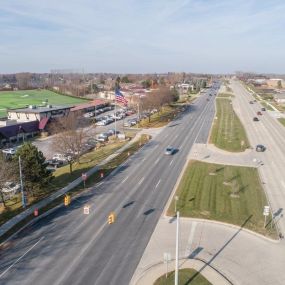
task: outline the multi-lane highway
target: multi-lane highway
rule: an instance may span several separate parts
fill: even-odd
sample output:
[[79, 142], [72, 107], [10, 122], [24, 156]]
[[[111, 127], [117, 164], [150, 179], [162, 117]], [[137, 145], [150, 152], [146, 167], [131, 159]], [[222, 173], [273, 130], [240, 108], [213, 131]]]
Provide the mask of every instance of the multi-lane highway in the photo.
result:
[[[169, 196], [186, 161], [187, 156], [194, 142], [206, 143], [209, 131], [214, 115], [214, 96], [209, 97], [207, 93], [200, 97], [162, 131], [149, 143], [134, 155], [115, 172], [80, 198], [72, 202], [71, 206], [67, 208], [60, 208], [50, 215], [24, 230], [11, 240], [10, 247], [1, 252], [0, 271], [0, 284], [86, 284], [101, 285], [110, 284], [125, 285], [129, 283]], [[171, 156], [164, 155], [165, 148], [170, 145], [178, 149], [177, 153]], [[117, 217], [115, 224], [108, 225], [107, 220], [108, 214], [114, 210]], [[90, 215], [84, 215], [82, 207], [86, 204], [90, 205]]]
[[[285, 153], [284, 149], [285, 141], [285, 128], [274, 118], [269, 113], [270, 111], [262, 112], [261, 116], [256, 115], [258, 111], [260, 111], [263, 106], [259, 103], [249, 104], [249, 102], [254, 100], [253, 96], [237, 81], [231, 81], [231, 87], [236, 95], [233, 101], [234, 107], [242, 122], [245, 127], [250, 143], [254, 147], [258, 144], [262, 144], [268, 149], [263, 153], [256, 153], [256, 158], [264, 163], [259, 169], [259, 172], [270, 203], [271, 209], [275, 215], [282, 234], [285, 235], [285, 219], [282, 218], [285, 205]], [[256, 122], [252, 118], [258, 116], [260, 121]]]

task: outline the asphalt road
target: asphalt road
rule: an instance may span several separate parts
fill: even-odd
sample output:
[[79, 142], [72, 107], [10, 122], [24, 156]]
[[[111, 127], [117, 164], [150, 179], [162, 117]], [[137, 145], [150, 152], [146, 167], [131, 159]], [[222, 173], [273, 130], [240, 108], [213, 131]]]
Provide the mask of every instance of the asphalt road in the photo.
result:
[[[285, 206], [285, 153], [284, 149], [285, 143], [285, 128], [276, 119], [269, 115], [269, 111], [262, 112], [262, 116], [258, 116], [257, 113], [263, 106], [258, 102], [249, 105], [249, 101], [254, 100], [253, 96], [238, 82], [232, 81], [231, 86], [236, 95], [235, 99], [233, 101], [234, 107], [246, 129], [247, 135], [251, 144], [254, 149], [257, 144], [262, 144], [267, 148], [265, 152], [259, 153], [256, 152], [256, 159], [263, 162], [258, 168], [259, 173], [270, 203], [271, 209], [279, 226], [281, 233], [285, 236], [285, 220], [283, 217]], [[253, 121], [253, 117], [259, 117], [260, 121], [256, 122]]]
[[[10, 247], [1, 251], [0, 262], [0, 284], [83, 284], [104, 285], [108, 284], [125, 285], [129, 283], [172, 190], [185, 163], [188, 154], [194, 142], [206, 143], [209, 131], [214, 114], [214, 96], [210, 97], [206, 93], [200, 97], [182, 114], [173, 121], [158, 135], [112, 174], [76, 200], [67, 208], [60, 208], [49, 216], [22, 231], [18, 236], [11, 240]], [[177, 153], [172, 156], [164, 156], [164, 151], [169, 144], [178, 149]], [[112, 211], [116, 213], [117, 218], [115, 223], [111, 225], [106, 224], [108, 215]], [[82, 209], [86, 204], [90, 205], [90, 215], [84, 215]]]

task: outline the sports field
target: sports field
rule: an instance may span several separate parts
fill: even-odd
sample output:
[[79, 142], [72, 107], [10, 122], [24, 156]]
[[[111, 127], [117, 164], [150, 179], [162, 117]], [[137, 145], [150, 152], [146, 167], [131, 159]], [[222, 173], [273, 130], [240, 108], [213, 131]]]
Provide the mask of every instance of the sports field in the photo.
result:
[[71, 105], [86, 102], [85, 99], [76, 98], [68, 96], [64, 96], [48, 90], [22, 90], [18, 91], [0, 91], [0, 117], [6, 116], [6, 109], [11, 108], [19, 108], [26, 107], [26, 105], [42, 105], [47, 98], [49, 104], [60, 105]]

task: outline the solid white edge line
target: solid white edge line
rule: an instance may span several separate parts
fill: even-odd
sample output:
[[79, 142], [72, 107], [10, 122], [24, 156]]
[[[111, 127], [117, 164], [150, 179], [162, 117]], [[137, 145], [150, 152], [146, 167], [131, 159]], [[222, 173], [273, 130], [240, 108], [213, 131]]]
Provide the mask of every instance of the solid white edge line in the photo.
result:
[[17, 263], [29, 252], [44, 238], [44, 236], [42, 237], [28, 250], [21, 256], [11, 265], [3, 272], [2, 273], [0, 276], [0, 278], [7, 272]]

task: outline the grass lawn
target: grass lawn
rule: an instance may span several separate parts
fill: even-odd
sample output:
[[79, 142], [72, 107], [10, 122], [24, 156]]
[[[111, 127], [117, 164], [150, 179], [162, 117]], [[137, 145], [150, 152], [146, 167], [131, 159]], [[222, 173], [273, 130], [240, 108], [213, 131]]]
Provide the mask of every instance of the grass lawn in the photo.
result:
[[279, 122], [281, 122], [282, 125], [285, 126], [285, 118], [278, 118]]
[[[175, 116], [178, 112], [178, 106], [164, 106], [161, 110], [161, 112], [153, 114], [150, 118], [150, 122], [149, 119], [149, 118], [144, 119], [139, 123], [139, 127], [144, 128], [158, 128], [167, 125]], [[137, 125], [133, 127], [137, 127]]]
[[[213, 284], [209, 282], [205, 277], [196, 271], [197, 270], [191, 269], [186, 268], [184, 269], [180, 269], [179, 272], [178, 277], [179, 275], [179, 280], [178, 284], [181, 285], [209, 285]], [[169, 273], [167, 279], [164, 275], [157, 279], [154, 285], [172, 285], [174, 284], [175, 272], [173, 271]]]
[[235, 152], [239, 152], [243, 151], [250, 146], [244, 128], [239, 119], [235, 113], [231, 104], [231, 100], [224, 98], [216, 98], [216, 117], [213, 123], [212, 131], [211, 133], [210, 142], [214, 144], [219, 148], [223, 149], [227, 151]]
[[49, 104], [64, 105], [71, 105], [81, 103], [88, 101], [84, 99], [67, 96], [61, 95], [51, 91], [42, 89], [44, 90], [31, 90], [9, 91], [0, 91], [0, 117], [6, 116], [6, 109], [11, 108], [21, 108], [27, 105], [43, 105], [43, 103], [47, 98]]
[[[264, 235], [277, 237], [274, 229], [272, 230], [270, 224], [264, 229], [264, 222], [263, 209], [268, 203], [260, 181], [257, 169], [248, 167], [230, 166], [206, 163], [197, 161], [190, 161], [181, 181], [176, 194], [179, 198], [177, 204], [177, 208], [180, 212], [182, 216], [189, 217], [215, 220], [244, 227]], [[167, 213], [174, 216], [174, 202], [173, 200]]]
[[234, 97], [234, 95], [229, 93], [219, 93], [217, 97], [221, 97], [228, 98]]

